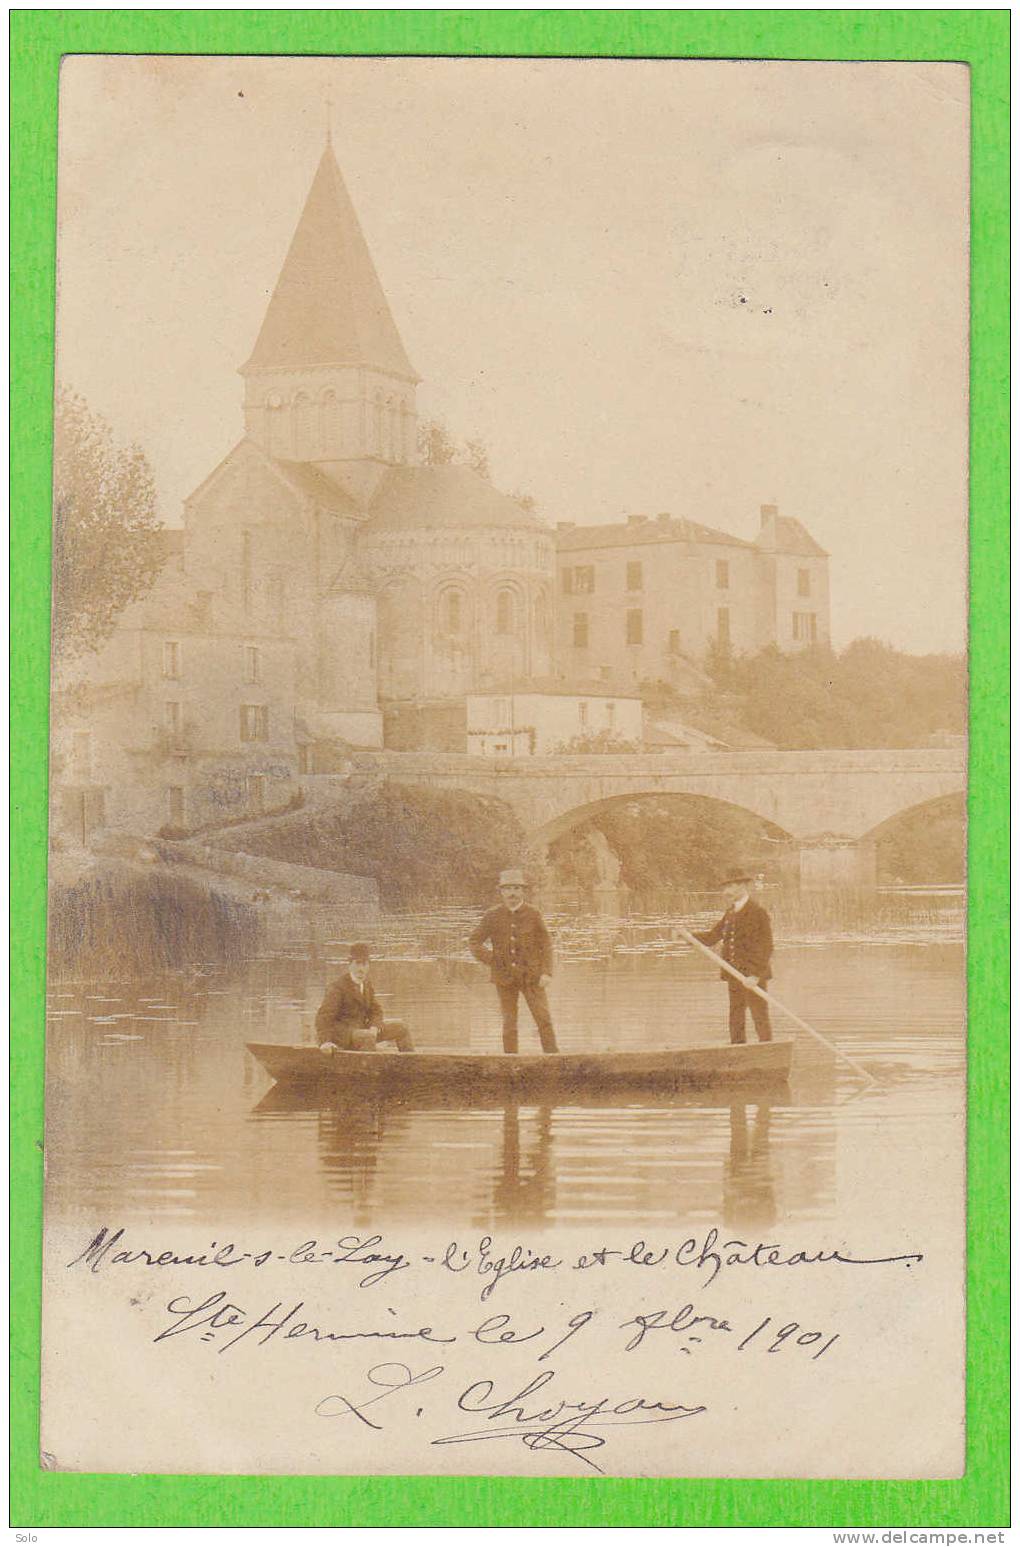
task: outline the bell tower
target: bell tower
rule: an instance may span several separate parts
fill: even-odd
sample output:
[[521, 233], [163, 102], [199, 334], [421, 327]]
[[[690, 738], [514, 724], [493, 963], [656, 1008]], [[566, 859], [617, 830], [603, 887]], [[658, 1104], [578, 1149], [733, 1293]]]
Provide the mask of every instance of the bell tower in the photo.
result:
[[318, 464], [359, 504], [368, 504], [386, 468], [417, 461], [416, 374], [406, 354], [349, 195], [328, 138], [253, 351], [240, 372], [245, 382], [245, 430], [273, 459]]

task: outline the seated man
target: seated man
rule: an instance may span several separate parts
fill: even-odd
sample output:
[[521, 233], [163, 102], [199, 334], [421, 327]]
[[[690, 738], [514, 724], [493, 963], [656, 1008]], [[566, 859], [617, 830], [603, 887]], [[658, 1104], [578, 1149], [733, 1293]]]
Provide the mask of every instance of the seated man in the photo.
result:
[[325, 1051], [350, 1050], [372, 1052], [381, 1041], [393, 1041], [401, 1052], [413, 1051], [413, 1045], [407, 1026], [400, 1020], [386, 1021], [369, 976], [370, 952], [365, 944], [356, 944], [351, 947], [349, 969], [330, 985], [316, 1017], [316, 1033], [319, 1044]]

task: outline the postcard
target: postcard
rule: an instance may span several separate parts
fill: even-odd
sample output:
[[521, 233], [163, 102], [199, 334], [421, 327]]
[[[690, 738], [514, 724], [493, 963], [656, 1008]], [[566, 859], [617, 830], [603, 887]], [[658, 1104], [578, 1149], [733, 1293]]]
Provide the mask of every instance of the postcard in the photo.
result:
[[681, 60], [123, 56], [66, 56], [60, 96], [41, 1465], [77, 1472], [952, 1479], [964, 1466], [966, 977], [965, 898], [969, 77], [964, 65]]

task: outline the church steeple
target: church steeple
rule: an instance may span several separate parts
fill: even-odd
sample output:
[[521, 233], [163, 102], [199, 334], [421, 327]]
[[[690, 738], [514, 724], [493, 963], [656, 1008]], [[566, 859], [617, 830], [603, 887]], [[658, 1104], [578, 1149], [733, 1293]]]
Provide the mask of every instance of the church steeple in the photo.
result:
[[326, 145], [251, 356], [242, 369], [246, 387], [245, 410], [248, 431], [276, 458], [329, 463], [366, 459], [388, 464], [412, 461], [415, 441], [415, 385], [419, 379], [406, 354], [328, 136]]

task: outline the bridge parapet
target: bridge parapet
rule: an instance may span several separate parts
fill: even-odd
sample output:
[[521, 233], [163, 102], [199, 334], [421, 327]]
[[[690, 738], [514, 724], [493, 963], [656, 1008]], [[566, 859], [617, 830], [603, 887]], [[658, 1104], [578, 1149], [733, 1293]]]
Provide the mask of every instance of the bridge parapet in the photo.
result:
[[965, 791], [966, 753], [958, 748], [919, 748], [734, 752], [674, 751], [498, 760], [459, 754], [381, 751], [356, 754], [354, 766], [397, 781], [467, 791], [504, 801], [514, 809], [529, 839], [540, 846], [589, 817], [608, 802], [671, 794], [709, 798], [750, 811], [787, 835], [807, 841], [824, 834], [858, 840], [906, 810]]

